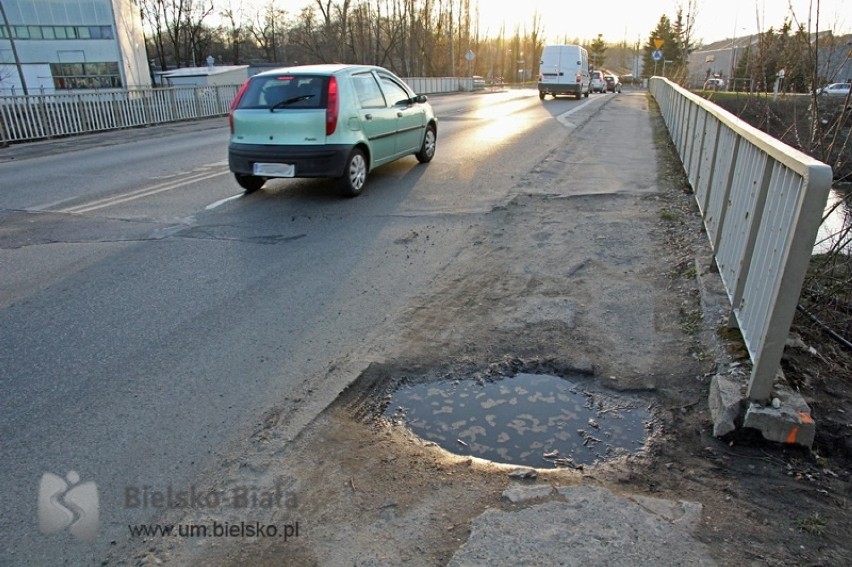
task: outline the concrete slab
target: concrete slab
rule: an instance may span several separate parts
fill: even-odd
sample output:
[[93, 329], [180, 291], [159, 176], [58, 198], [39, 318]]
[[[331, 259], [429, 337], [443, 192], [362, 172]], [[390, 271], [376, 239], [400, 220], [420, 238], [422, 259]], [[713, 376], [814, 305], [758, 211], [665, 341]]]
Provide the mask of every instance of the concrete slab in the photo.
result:
[[690, 532], [694, 532], [700, 524], [702, 518], [703, 506], [699, 503], [681, 500], [677, 501], [640, 495], [631, 495], [629, 498], [650, 512]]
[[[471, 534], [467, 543], [454, 554], [448, 565], [456, 567], [489, 565], [494, 566], [545, 565], [584, 566], [596, 565], [617, 566], [654, 565], [688, 566], [717, 564], [704, 544], [693, 538], [685, 527], [604, 488], [582, 486], [557, 489], [565, 501], [552, 501], [515, 511], [487, 510], [473, 521]], [[659, 508], [665, 513], [677, 518], [678, 503], [663, 505], [646, 501], [650, 508]]]
[[517, 504], [529, 502], [533, 500], [541, 499], [549, 497], [554, 491], [553, 487], [545, 485], [539, 486], [513, 486], [505, 490], [501, 495], [501, 499], [512, 504]]
[[773, 401], [770, 405], [763, 405], [756, 402], [750, 402], [747, 406], [743, 419], [743, 427], [759, 430], [765, 439], [782, 443], [800, 445], [810, 449], [814, 441], [816, 425], [811, 415], [811, 410], [801, 395], [788, 386], [786, 380], [781, 379], [775, 385]]

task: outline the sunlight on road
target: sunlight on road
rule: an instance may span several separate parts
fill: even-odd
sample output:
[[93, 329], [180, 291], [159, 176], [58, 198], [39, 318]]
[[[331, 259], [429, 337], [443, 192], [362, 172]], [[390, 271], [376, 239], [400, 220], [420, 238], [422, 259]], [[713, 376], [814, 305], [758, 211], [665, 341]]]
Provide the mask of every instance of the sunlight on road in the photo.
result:
[[548, 119], [546, 115], [537, 116], [538, 99], [530, 90], [530, 96], [525, 96], [521, 98], [514, 96], [508, 99], [504, 97], [497, 99], [495, 95], [485, 95], [479, 100], [480, 107], [471, 113], [471, 117], [480, 121], [470, 131], [470, 141], [479, 144], [486, 142], [490, 144], [505, 145], [515, 138], [524, 134], [543, 120]]

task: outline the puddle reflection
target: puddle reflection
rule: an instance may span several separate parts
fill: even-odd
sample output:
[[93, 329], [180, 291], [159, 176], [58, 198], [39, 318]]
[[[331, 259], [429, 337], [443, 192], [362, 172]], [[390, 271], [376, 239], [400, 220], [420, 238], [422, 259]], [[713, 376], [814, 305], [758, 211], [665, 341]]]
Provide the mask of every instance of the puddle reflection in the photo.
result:
[[433, 441], [446, 450], [459, 455], [469, 455], [501, 463], [539, 467], [558, 466], [577, 467], [635, 452], [643, 446], [650, 431], [652, 416], [647, 407], [647, 402], [586, 392], [577, 384], [555, 376], [534, 374], [519, 374], [494, 382], [459, 380], [405, 386], [396, 391], [384, 415], [389, 419], [403, 422], [416, 434], [426, 440]]

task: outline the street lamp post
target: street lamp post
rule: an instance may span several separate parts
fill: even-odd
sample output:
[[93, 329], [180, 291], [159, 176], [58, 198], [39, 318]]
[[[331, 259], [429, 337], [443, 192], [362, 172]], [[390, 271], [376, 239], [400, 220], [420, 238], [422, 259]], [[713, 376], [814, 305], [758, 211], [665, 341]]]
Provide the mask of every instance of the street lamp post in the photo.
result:
[[524, 56], [523, 52], [521, 52], [517, 61], [519, 68], [518, 70], [519, 82], [523, 82], [525, 78], [525, 63]]
[[28, 96], [28, 90], [20, 59], [16, 47], [15, 41], [6, 14], [2, 1], [0, 1], [0, 17], [2, 17], [2, 23], [10, 44], [13, 57], [18, 73], [24, 95]]

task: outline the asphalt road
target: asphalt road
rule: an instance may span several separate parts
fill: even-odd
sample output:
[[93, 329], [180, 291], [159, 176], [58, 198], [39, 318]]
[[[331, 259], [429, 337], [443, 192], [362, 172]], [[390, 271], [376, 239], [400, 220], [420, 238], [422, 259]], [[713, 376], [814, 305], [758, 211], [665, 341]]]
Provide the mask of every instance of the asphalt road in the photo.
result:
[[[309, 379], [321, 374], [429, 285], [433, 275], [468, 246], [473, 215], [504, 203], [520, 178], [570, 134], [573, 124], [594, 112], [607, 97], [539, 101], [535, 90], [433, 97], [440, 122], [436, 160], [421, 166], [412, 156], [374, 171], [361, 198], [343, 200], [327, 180], [279, 180], [252, 196], [243, 196], [226, 169], [227, 121], [222, 119], [0, 149], [0, 432], [4, 465], [0, 471], [0, 565], [99, 563], [109, 547], [129, 539], [127, 525], [153, 521], [158, 508], [128, 506], [127, 491], [190, 487], [227, 445], [250, 434], [277, 399], [312, 395]], [[46, 472], [66, 478], [70, 470], [78, 473], [80, 483], [95, 482], [99, 497], [99, 527], [95, 543], [80, 542], [66, 531], [45, 535], [39, 530], [39, 483]], [[408, 246], [414, 234], [426, 237], [427, 246]]]

